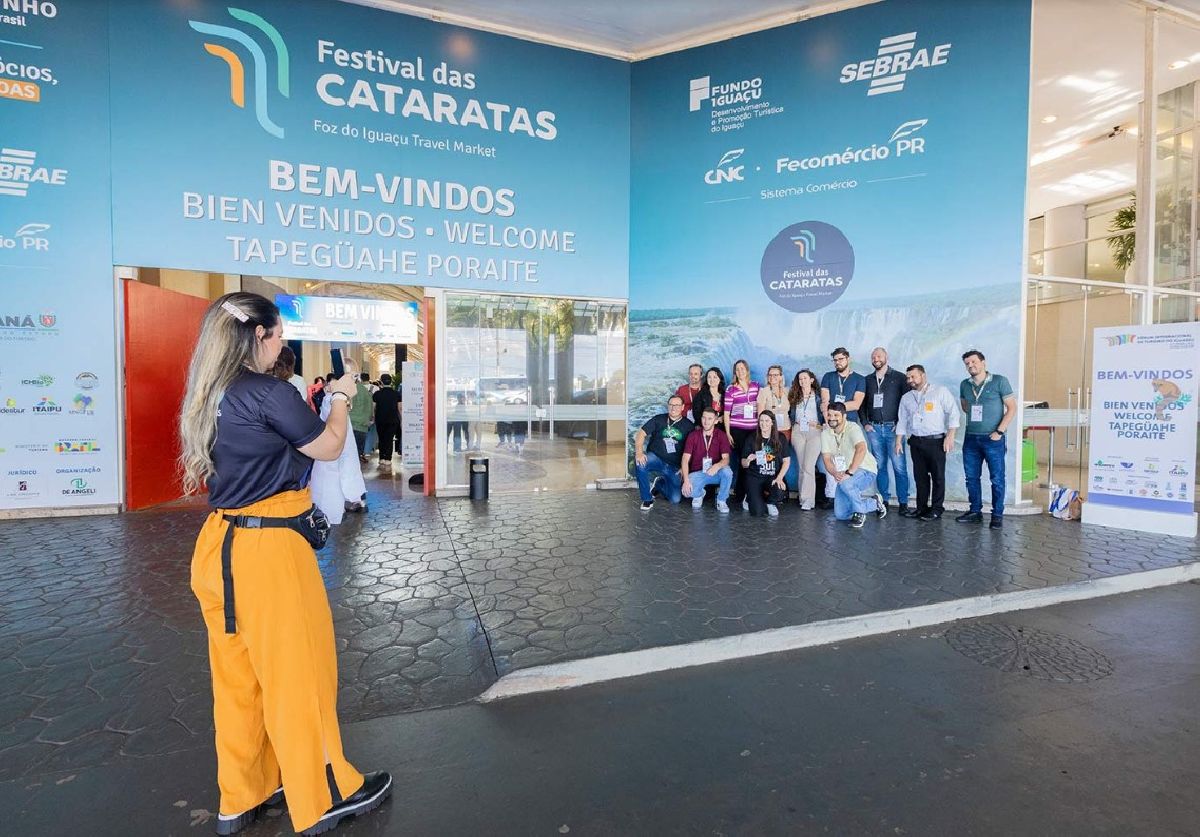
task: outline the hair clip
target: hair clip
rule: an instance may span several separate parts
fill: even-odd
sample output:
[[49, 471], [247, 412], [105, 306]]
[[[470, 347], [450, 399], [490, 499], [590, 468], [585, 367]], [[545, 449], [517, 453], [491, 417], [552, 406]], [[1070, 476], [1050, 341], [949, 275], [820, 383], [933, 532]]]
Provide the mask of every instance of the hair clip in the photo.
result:
[[221, 304], [221, 308], [244, 324], [250, 319], [249, 315], [237, 306], [226, 300]]

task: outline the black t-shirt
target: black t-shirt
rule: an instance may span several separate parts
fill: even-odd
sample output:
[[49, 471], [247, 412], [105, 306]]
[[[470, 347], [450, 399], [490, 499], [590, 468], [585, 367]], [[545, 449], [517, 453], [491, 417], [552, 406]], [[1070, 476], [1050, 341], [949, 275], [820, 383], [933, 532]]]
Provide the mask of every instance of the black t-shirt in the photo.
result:
[[373, 396], [373, 400], [376, 407], [376, 424], [385, 426], [401, 424], [398, 412], [398, 406], [400, 402], [400, 394], [390, 386], [383, 386]]
[[641, 428], [647, 435], [646, 450], [655, 454], [663, 461], [676, 468], [680, 468], [685, 440], [694, 428], [692, 421], [683, 417], [674, 423], [670, 422], [668, 415], [664, 413], [655, 416], [646, 422]]
[[742, 460], [749, 456], [754, 456], [748, 467], [749, 471], [764, 477], [776, 478], [785, 452], [775, 450], [769, 440], [763, 440], [761, 448], [765, 457], [765, 462], [760, 467], [756, 453], [756, 443], [761, 434], [754, 433], [746, 437], [740, 456]]
[[271, 376], [246, 371], [236, 378], [222, 398], [218, 411], [216, 440], [212, 451], [215, 473], [208, 481], [210, 507], [224, 509], [240, 508], [284, 491], [305, 488], [313, 461], [296, 450], [320, 436], [325, 426], [290, 383]]
[[[859, 412], [863, 423], [894, 423], [898, 421], [898, 410], [901, 397], [910, 390], [905, 374], [896, 369], [889, 367], [880, 387], [875, 370], [866, 375], [865, 398]], [[881, 408], [875, 408], [875, 395], [883, 394], [882, 404]]]

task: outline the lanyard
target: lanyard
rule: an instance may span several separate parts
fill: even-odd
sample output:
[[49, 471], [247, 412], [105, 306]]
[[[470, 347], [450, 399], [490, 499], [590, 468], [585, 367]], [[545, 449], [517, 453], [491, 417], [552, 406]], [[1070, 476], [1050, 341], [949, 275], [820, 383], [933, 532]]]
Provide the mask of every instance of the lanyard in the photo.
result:
[[702, 433], [702, 438], [704, 439], [705, 451], [705, 456], [711, 458], [711, 444], [715, 435], [715, 432], [711, 434], [706, 434]]
[[971, 387], [974, 397], [974, 402], [978, 405], [980, 397], [987, 385], [992, 379], [991, 373], [988, 374], [980, 387], [976, 389], [973, 382], [971, 383]]
[[838, 396], [844, 399], [844, 386], [845, 380], [840, 374], [837, 375], [838, 381]]

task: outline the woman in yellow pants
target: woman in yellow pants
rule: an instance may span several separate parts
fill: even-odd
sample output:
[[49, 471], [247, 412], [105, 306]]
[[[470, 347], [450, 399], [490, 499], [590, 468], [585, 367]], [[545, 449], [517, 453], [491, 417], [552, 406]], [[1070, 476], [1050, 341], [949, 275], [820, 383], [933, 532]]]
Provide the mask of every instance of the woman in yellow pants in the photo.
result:
[[313, 507], [307, 484], [313, 459], [335, 460], [343, 448], [348, 406], [356, 386], [348, 375], [332, 383], [329, 395], [334, 401], [328, 426], [317, 418], [290, 384], [268, 374], [283, 344], [279, 311], [269, 300], [255, 294], [231, 293], [217, 300], [206, 312], [190, 368], [180, 423], [184, 488], [191, 494], [207, 484], [212, 511], [202, 528], [193, 554], [191, 586], [199, 601], [208, 630], [221, 801], [216, 833], [233, 835], [254, 821], [265, 807], [286, 802], [294, 829], [303, 834], [323, 834], [345, 819], [375, 809], [391, 792], [391, 778], [385, 771], [362, 775], [344, 758], [336, 713], [337, 669], [331, 612], [313, 552], [328, 530], [320, 511]]

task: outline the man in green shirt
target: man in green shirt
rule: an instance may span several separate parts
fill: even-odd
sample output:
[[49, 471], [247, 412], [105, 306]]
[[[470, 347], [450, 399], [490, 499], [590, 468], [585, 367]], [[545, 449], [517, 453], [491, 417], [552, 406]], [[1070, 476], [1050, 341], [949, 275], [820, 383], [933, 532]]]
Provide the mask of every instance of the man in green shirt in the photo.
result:
[[987, 372], [985, 356], [977, 350], [970, 350], [961, 356], [969, 376], [960, 383], [960, 403], [967, 420], [963, 449], [963, 465], [969, 500], [969, 510], [955, 519], [960, 523], [982, 523], [982, 496], [981, 483], [983, 462], [987, 463], [991, 485], [991, 529], [1002, 528], [1005, 492], [1006, 431], [1015, 419], [1017, 407], [1015, 393], [1006, 377]]
[[365, 452], [365, 443], [368, 429], [372, 423], [373, 404], [372, 395], [366, 384], [369, 379], [369, 373], [363, 372], [356, 384], [356, 392], [351, 404], [349, 416], [359, 455], [361, 461], [368, 461]]
[[[827, 406], [826, 424], [821, 437], [821, 449], [828, 478], [837, 482], [834, 497], [834, 515], [839, 520], [848, 520], [852, 528], [863, 528], [867, 513], [874, 510], [881, 519], [887, 514], [887, 508], [876, 493], [877, 462], [869, 450], [860, 425], [847, 420], [847, 404], [835, 400]], [[869, 492], [870, 496], [865, 499], [864, 492]]]

